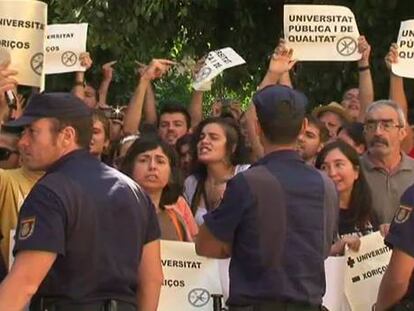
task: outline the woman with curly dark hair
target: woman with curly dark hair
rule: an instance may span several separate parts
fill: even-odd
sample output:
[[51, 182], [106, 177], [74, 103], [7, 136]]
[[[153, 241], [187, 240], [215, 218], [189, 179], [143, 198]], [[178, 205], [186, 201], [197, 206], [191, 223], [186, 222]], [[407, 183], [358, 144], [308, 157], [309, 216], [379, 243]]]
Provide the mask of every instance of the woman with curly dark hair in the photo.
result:
[[193, 142], [192, 146], [193, 156], [193, 174], [186, 179], [185, 184], [184, 195], [188, 201], [197, 223], [202, 224], [204, 214], [217, 207], [220, 202], [226, 186], [227, 181], [236, 174], [248, 168], [248, 158], [243, 138], [238, 125], [236, 121], [230, 118], [212, 117], [202, 121], [197, 128], [193, 136]]

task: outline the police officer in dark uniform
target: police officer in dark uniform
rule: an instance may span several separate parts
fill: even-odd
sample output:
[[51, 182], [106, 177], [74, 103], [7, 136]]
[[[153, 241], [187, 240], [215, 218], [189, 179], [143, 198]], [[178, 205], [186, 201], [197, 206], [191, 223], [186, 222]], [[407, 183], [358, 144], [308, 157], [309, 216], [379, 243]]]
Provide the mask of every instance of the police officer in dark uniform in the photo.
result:
[[80, 311], [109, 310], [127, 311], [138, 310], [156, 310], [162, 279], [159, 246], [160, 233], [154, 208], [149, 199], [135, 183], [126, 176], [102, 163], [89, 154], [88, 148], [92, 132], [91, 110], [79, 99], [67, 93], [34, 94], [22, 116], [8, 125], [25, 127], [20, 142], [21, 155], [31, 169], [46, 170], [45, 174], [33, 188], [22, 207], [15, 239], [16, 243], [14, 250], [16, 257], [11, 271], [0, 286], [0, 310], [22, 310], [32, 297], [30, 310]]
[[229, 181], [220, 206], [204, 217], [205, 223], [201, 228], [196, 243], [196, 251], [201, 255], [218, 258], [231, 257], [230, 270], [230, 293], [227, 303], [231, 311], [320, 310], [325, 287], [324, 260], [328, 255], [333, 238], [337, 219], [338, 207], [338, 199], [334, 185], [325, 175], [304, 162], [295, 150], [297, 136], [306, 125], [305, 112], [306, 98], [303, 94], [285, 86], [271, 85], [262, 89], [254, 96], [253, 101], [258, 121], [258, 134], [264, 148], [265, 156], [257, 162], [248, 170], [237, 175]]
[[384, 310], [414, 310], [414, 280], [413, 276], [414, 268], [414, 215], [413, 211], [414, 205], [414, 184], [405, 191], [400, 200], [401, 204], [395, 215], [389, 231], [385, 238], [385, 242], [389, 247], [393, 249], [391, 259], [387, 269], [383, 277], [380, 287], [376, 305], [372, 308], [377, 311]]

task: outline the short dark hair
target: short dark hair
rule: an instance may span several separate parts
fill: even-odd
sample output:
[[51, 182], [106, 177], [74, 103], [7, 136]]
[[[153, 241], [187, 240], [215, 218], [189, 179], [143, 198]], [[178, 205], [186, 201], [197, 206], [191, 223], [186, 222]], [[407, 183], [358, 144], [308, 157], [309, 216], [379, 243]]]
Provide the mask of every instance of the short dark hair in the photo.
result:
[[260, 107], [256, 105], [257, 116], [264, 135], [272, 144], [281, 145], [294, 143], [298, 136], [302, 126], [304, 118], [304, 111], [296, 109], [296, 104], [288, 100], [282, 100], [273, 108], [275, 113], [274, 118], [269, 118], [265, 112], [260, 111]]
[[321, 169], [322, 166], [325, 159], [330, 152], [335, 149], [339, 149], [342, 154], [352, 163], [353, 167], [359, 171], [359, 175], [352, 188], [349, 206], [352, 215], [351, 220], [362, 230], [365, 226], [368, 220], [369, 222], [373, 216], [371, 191], [367, 182], [363, 169], [361, 168], [360, 157], [354, 148], [340, 139], [328, 144], [321, 150], [316, 159], [315, 166], [316, 168]]
[[187, 129], [191, 129], [191, 117], [185, 106], [179, 103], [175, 102], [169, 102], [164, 104], [160, 111], [160, 113], [158, 119], [158, 125], [159, 127], [159, 122], [162, 115], [168, 113], [172, 114], [173, 113], [180, 113], [184, 115], [186, 123]]
[[168, 184], [164, 187], [159, 204], [160, 208], [165, 208], [165, 205], [175, 204], [183, 191], [183, 178], [178, 166], [178, 158], [174, 149], [158, 137], [153, 135], [149, 135], [135, 140], [128, 150], [122, 162], [120, 171], [132, 178], [132, 176], [135, 160], [138, 155], [147, 151], [157, 149], [159, 146], [163, 152], [167, 157], [169, 161], [171, 171]]
[[319, 137], [321, 142], [324, 143], [328, 141], [330, 137], [329, 135], [329, 131], [326, 127], [325, 124], [316, 117], [310, 114], [308, 114], [307, 113], [306, 118], [310, 124], [314, 125], [319, 131]]
[[190, 133], [188, 133], [177, 139], [177, 141], [175, 145], [176, 150], [180, 155], [180, 150], [182, 146], [187, 145], [191, 145], [193, 137], [194, 136]]
[[57, 132], [58, 132], [66, 127], [70, 127], [74, 128], [76, 136], [76, 142], [79, 147], [86, 149], [88, 149], [91, 141], [93, 130], [93, 125], [92, 116], [82, 116], [84, 117], [70, 118], [50, 118], [53, 128]]
[[366, 147], [366, 142], [364, 134], [364, 124], [360, 122], [353, 122], [349, 123], [345, 123], [342, 127], [340, 127], [337, 134], [339, 134], [343, 129], [348, 135], [355, 143], [358, 146], [362, 145]]

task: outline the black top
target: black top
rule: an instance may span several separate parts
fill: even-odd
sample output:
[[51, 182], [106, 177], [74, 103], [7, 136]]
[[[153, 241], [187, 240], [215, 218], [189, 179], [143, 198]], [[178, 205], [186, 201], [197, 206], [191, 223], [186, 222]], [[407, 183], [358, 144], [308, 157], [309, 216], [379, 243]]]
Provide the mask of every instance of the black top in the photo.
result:
[[114, 169], [101, 163], [84, 150], [77, 150], [58, 160], [35, 185], [25, 201], [20, 212], [16, 236], [15, 253], [26, 250], [46, 251], [58, 254], [55, 262], [41, 285], [35, 298], [41, 296], [56, 298], [64, 301], [80, 303], [96, 301], [109, 298], [117, 299], [136, 305], [137, 271], [144, 244], [159, 238], [160, 232], [154, 208], [150, 200], [132, 180]]

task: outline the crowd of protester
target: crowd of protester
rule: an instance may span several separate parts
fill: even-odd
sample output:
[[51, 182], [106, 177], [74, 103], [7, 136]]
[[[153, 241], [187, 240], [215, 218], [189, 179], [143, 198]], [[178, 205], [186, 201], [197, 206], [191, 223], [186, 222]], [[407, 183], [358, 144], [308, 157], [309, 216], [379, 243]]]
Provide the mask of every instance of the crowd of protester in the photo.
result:
[[[263, 147], [255, 130], [256, 116], [252, 105], [245, 112], [237, 100], [217, 99], [209, 116], [203, 115], [203, 91], [194, 90], [190, 103], [178, 103], [169, 97], [159, 110], [156, 100], [154, 82], [165, 75], [175, 62], [164, 59], [153, 59], [149, 64], [140, 68], [138, 81], [128, 106], [116, 111], [106, 99], [113, 74], [112, 62], [102, 66], [103, 78], [98, 90], [88, 83], [83, 72], [77, 72], [71, 92], [93, 110], [93, 134], [89, 146], [90, 153], [101, 161], [125, 174], [135, 181], [148, 195], [156, 212], [162, 239], [192, 242], [196, 240], [204, 216], [219, 206], [229, 180], [237, 174], [246, 170], [263, 156]], [[400, 197], [414, 181], [414, 144], [411, 127], [407, 120], [408, 106], [402, 79], [391, 72], [391, 64], [398, 61], [397, 47], [393, 44], [385, 58], [390, 78], [390, 99], [376, 101], [369, 62], [371, 47], [363, 36], [358, 40], [358, 48], [362, 56], [358, 62], [359, 86], [344, 91], [342, 99], [334, 99], [329, 103], [313, 103], [314, 109], [308, 108], [306, 127], [297, 136], [297, 152], [307, 164], [324, 172], [335, 183], [339, 199], [339, 221], [337, 234], [332, 242], [330, 255], [342, 255], [346, 246], [358, 251], [361, 236], [380, 230], [385, 236], [400, 204]], [[20, 116], [27, 101], [18, 96], [16, 109], [9, 108], [5, 91], [11, 90], [18, 95], [17, 82], [13, 78], [15, 73], [7, 62], [0, 65], [0, 110], [2, 121], [0, 136], [0, 256], [1, 278], [6, 277], [9, 264], [10, 231], [17, 226], [19, 209], [30, 190], [43, 173], [27, 167], [23, 159], [19, 159], [19, 132], [7, 126], [7, 122]], [[275, 50], [275, 56], [270, 65], [284, 72], [277, 83], [293, 89], [286, 65], [290, 68], [294, 65], [286, 44], [282, 40]], [[82, 64], [87, 71], [93, 65], [89, 53], [82, 54]]]

